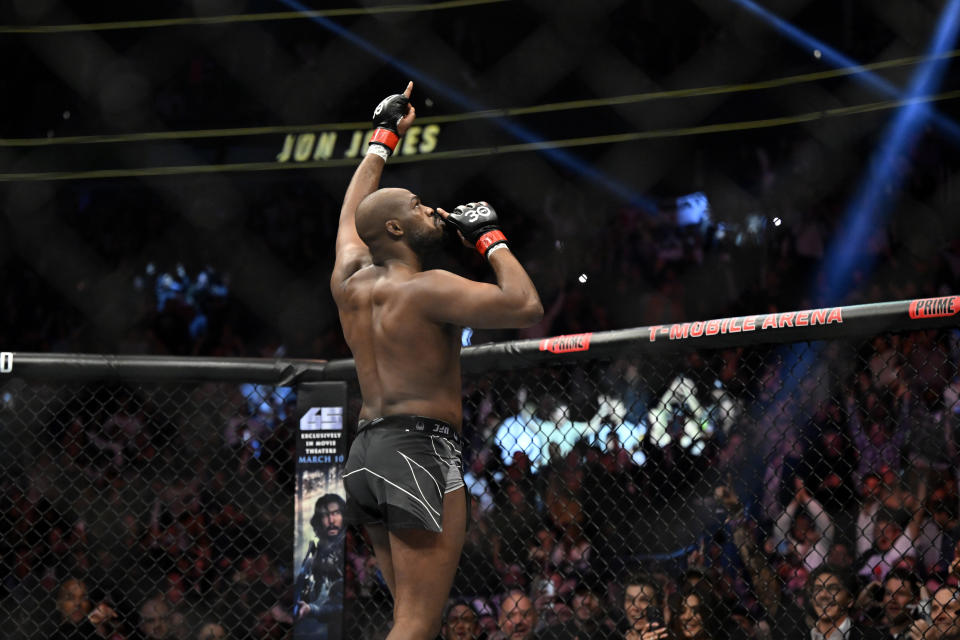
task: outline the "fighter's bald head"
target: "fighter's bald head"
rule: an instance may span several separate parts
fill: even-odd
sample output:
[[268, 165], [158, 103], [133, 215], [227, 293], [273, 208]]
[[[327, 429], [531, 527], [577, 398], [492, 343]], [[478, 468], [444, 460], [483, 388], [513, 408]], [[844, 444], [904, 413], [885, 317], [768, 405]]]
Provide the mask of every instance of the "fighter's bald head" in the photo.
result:
[[386, 235], [386, 222], [392, 218], [398, 218], [404, 210], [403, 205], [409, 202], [413, 195], [407, 189], [397, 188], [382, 188], [368, 195], [359, 204], [356, 214], [356, 226], [358, 234], [365, 243], [369, 245]]

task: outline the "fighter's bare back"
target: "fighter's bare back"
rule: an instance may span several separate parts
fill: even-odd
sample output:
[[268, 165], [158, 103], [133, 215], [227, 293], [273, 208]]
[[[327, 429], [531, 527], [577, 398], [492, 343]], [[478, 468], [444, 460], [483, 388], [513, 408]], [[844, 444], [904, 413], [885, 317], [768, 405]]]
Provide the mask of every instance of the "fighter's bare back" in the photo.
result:
[[370, 419], [382, 416], [404, 414], [423, 415], [445, 421], [459, 430], [461, 424], [460, 327], [431, 320], [425, 313], [424, 301], [417, 293], [430, 282], [431, 272], [415, 272], [401, 265], [382, 266], [370, 264], [359, 269], [347, 278], [335, 294], [345, 338], [354, 355], [363, 401], [360, 417]]
[[[359, 417], [369, 419], [399, 415], [418, 415], [441, 420], [459, 429], [462, 421], [459, 354], [461, 326], [500, 328], [529, 326], [542, 318], [542, 306], [531, 279], [508, 248], [492, 207], [486, 202], [458, 206], [453, 213], [425, 205], [416, 194], [401, 188], [378, 188], [388, 153], [415, 119], [415, 111], [408, 101], [413, 84], [409, 82], [404, 94], [389, 97], [375, 110], [374, 121], [391, 130], [378, 128], [367, 155], [356, 170], [344, 197], [337, 237], [336, 260], [330, 282], [346, 341], [354, 356], [364, 403]], [[423, 270], [423, 255], [441, 245], [445, 230], [455, 229], [466, 246], [477, 249], [487, 260], [496, 277], [496, 284], [468, 280], [445, 270]]]

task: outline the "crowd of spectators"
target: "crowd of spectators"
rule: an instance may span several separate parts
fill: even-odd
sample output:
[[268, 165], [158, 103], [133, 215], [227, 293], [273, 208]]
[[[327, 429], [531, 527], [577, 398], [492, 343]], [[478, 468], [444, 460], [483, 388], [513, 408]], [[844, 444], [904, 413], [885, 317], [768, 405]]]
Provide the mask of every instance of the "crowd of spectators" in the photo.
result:
[[[467, 378], [464, 389], [465, 478], [473, 499], [472, 517], [444, 631], [447, 638], [466, 638], [464, 628], [491, 638], [647, 638], [648, 623], [662, 613], [664, 632], [679, 637], [792, 637], [804, 628], [821, 592], [849, 594], [839, 612], [866, 630], [929, 624], [928, 638], [949, 638], [950, 601], [960, 571], [957, 476], [960, 382], [957, 334], [947, 330], [877, 336], [864, 342], [805, 347], [814, 357], [801, 366], [788, 350], [758, 347], [599, 363]], [[5, 572], [0, 597], [10, 637], [93, 638], [260, 638], [281, 637], [292, 627], [290, 536], [293, 514], [294, 395], [286, 387], [210, 385], [150, 389], [107, 386], [73, 390], [41, 412], [42, 432], [26, 426], [25, 455], [4, 474], [0, 514]], [[374, 639], [384, 632], [390, 598], [360, 531], [347, 533], [345, 594], [348, 632]], [[19, 392], [7, 415], [28, 415], [24, 425], [36, 425], [35, 400]]]
[[48, 405], [40, 420], [30, 410], [30, 393], [20, 393], [4, 415], [9, 434], [21, 433], [22, 450], [0, 479], [0, 550], [5, 571], [0, 590], [4, 638], [109, 639], [114, 640], [256, 638], [287, 638], [292, 627], [291, 550], [294, 512], [293, 481], [294, 413], [289, 389], [250, 385], [209, 385], [147, 388], [105, 385], [75, 389], [57, 410]]
[[[960, 440], [960, 385], [956, 331], [879, 336], [861, 343], [839, 343], [826, 349], [808, 346], [816, 361], [801, 368], [778, 348], [732, 349], [705, 359], [702, 354], [643, 363], [620, 359], [591, 370], [522, 372], [515, 377], [469, 378], [465, 391], [466, 481], [472, 497], [472, 520], [445, 625], [445, 638], [646, 638], [648, 616], [662, 615], [664, 632], [678, 638], [809, 638], [806, 625], [818, 623], [824, 636], [847, 619], [864, 633], [908, 634], [912, 624], [929, 638], [958, 638], [957, 608], [944, 607], [957, 592], [960, 576], [957, 457]], [[358, 568], [347, 583], [348, 602], [358, 630], [366, 637], [380, 637], [382, 617], [372, 614], [387, 598], [367, 546], [354, 535], [348, 548], [349, 565]], [[652, 591], [640, 607], [630, 580], [640, 581], [639, 570]], [[689, 438], [691, 421], [700, 433]]]

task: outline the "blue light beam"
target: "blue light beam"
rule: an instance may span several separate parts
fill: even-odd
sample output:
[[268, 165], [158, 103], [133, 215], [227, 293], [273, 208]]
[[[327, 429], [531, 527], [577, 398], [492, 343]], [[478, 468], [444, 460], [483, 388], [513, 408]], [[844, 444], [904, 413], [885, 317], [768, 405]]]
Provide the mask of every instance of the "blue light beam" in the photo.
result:
[[[430, 88], [459, 107], [471, 111], [478, 111], [486, 109], [482, 105], [407, 63], [392, 56], [375, 45], [333, 21], [321, 16], [309, 16], [311, 20], [401, 72], [405, 77]], [[639, 193], [564, 150], [545, 147], [539, 151], [558, 164], [577, 173], [600, 185], [632, 205], [640, 208], [650, 214], [658, 214], [658, 209], [655, 200]], [[494, 122], [516, 138], [526, 143], [539, 144], [547, 142], [543, 137], [505, 117], [493, 117]], [[310, 10], [297, 0], [279, 0], [284, 4], [297, 11], [305, 12]]]
[[[824, 306], [836, 304], [849, 290], [853, 277], [852, 270], [860, 259], [858, 251], [869, 230], [884, 221], [893, 202], [882, 193], [889, 184], [899, 185], [900, 180], [894, 171], [896, 158], [916, 132], [924, 117], [932, 117], [935, 123], [956, 141], [960, 141], [960, 127], [924, 103], [908, 104], [899, 108], [887, 129], [882, 143], [874, 153], [866, 176], [848, 207], [843, 227], [827, 251], [823, 269], [831, 278], [825, 295]], [[775, 397], [778, 402], [794, 397], [801, 381], [807, 378], [820, 361], [823, 348], [822, 343], [812, 343], [808, 349], [799, 354], [788, 345], [777, 350], [782, 359], [781, 370], [789, 373]], [[822, 59], [834, 66], [861, 66], [857, 62], [778, 17], [749, 0], [732, 0], [768, 21], [779, 31], [805, 49], [820, 49]], [[917, 69], [906, 92], [902, 94], [895, 86], [876, 74], [866, 71], [859, 75], [865, 82], [887, 96], [905, 100], [922, 95], [940, 82], [947, 60], [927, 60]], [[959, 0], [953, 0], [944, 11], [929, 49], [932, 55], [945, 51], [956, 37]], [[783, 418], [795, 424], [799, 416], [798, 407], [794, 404]], [[873, 266], [861, 261], [865, 268]]]
[[[775, 29], [806, 51], [820, 50], [822, 60], [834, 68], [859, 67], [861, 63], [794, 26], [784, 19], [762, 7], [752, 0], [731, 0], [771, 24]], [[873, 71], [865, 70], [853, 78], [859, 78], [862, 82], [888, 98], [906, 99], [907, 95], [895, 85]], [[931, 118], [938, 127], [951, 138], [954, 143], [960, 145], [960, 125], [937, 111], [929, 104], [924, 104], [919, 111], [926, 117]]]
[[[880, 144], [872, 155], [866, 174], [849, 204], [842, 225], [827, 251], [824, 262], [824, 269], [829, 279], [824, 296], [824, 304], [839, 304], [849, 291], [853, 282], [853, 270], [858, 267], [868, 272], [871, 268], [874, 258], [861, 251], [865, 240], [872, 230], [885, 224], [906, 172], [897, 170], [898, 161], [911, 147], [924, 120], [924, 105], [908, 101], [937, 89], [947, 66], [947, 59], [930, 59], [920, 64], [911, 80], [905, 95], [908, 103], [898, 109], [886, 130]], [[960, 25], [960, 0], [951, 0], [944, 9], [928, 51], [930, 56], [934, 56], [952, 47]]]

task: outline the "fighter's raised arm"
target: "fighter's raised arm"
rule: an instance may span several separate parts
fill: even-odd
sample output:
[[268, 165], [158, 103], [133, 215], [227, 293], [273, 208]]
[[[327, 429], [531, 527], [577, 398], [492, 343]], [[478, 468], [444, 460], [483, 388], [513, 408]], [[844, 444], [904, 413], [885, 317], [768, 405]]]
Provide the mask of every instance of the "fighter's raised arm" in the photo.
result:
[[413, 86], [411, 80], [402, 94], [394, 94], [381, 101], [374, 111], [372, 120], [375, 128], [367, 153], [356, 170], [346, 190], [340, 214], [336, 245], [336, 260], [332, 276], [331, 285], [343, 281], [358, 269], [372, 262], [369, 249], [359, 236], [355, 221], [357, 208], [364, 198], [378, 189], [384, 165], [400, 140], [415, 120], [415, 110], [409, 101]]

